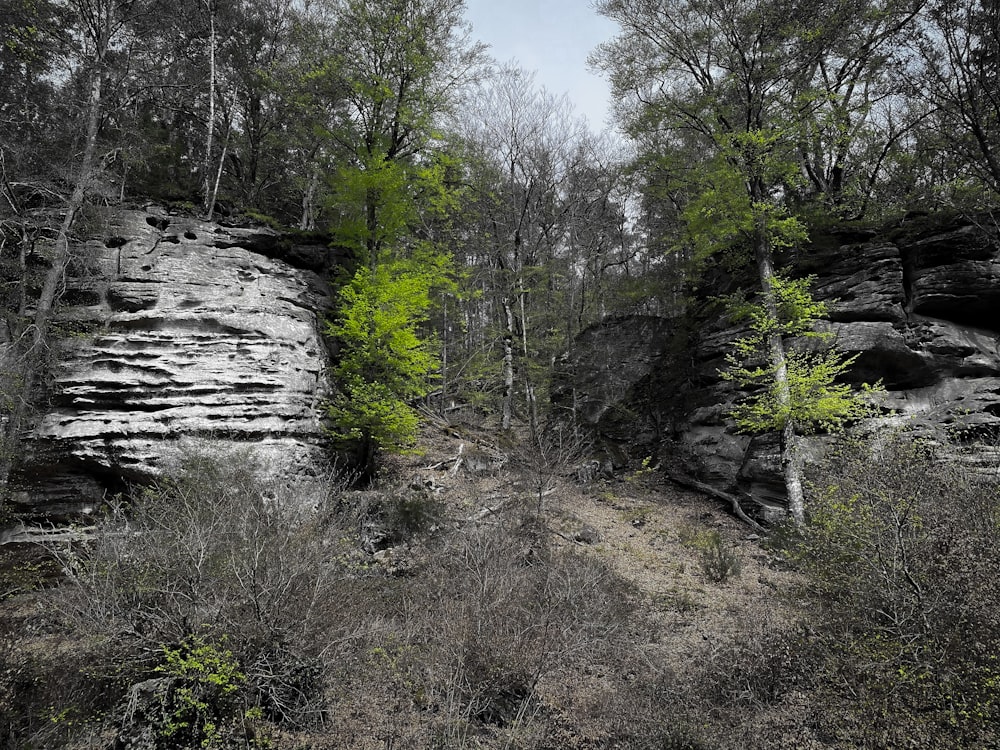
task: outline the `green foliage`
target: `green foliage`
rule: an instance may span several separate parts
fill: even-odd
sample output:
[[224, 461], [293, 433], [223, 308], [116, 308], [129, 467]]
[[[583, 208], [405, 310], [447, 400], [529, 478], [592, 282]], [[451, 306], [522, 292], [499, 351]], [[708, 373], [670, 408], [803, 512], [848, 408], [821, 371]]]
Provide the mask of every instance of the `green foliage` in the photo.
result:
[[[754, 390], [751, 396], [734, 408], [731, 413], [741, 431], [761, 432], [781, 430], [789, 421], [802, 431], [836, 431], [846, 423], [867, 416], [871, 411], [869, 396], [880, 386], [865, 386], [859, 394], [848, 384], [836, 381], [848, 372], [856, 357], [846, 357], [827, 342], [828, 335], [816, 332], [814, 326], [826, 312], [826, 305], [813, 299], [808, 289], [813, 278], [791, 279], [775, 276], [771, 282], [778, 315], [777, 319], [761, 304], [737, 300], [733, 307], [735, 319], [748, 318], [750, 333], [734, 342], [732, 351], [727, 356], [728, 368], [720, 373], [722, 378]], [[776, 369], [767, 356], [768, 343], [773, 336], [800, 339], [785, 351], [786, 384], [776, 378]]]
[[[790, 545], [790, 555], [809, 579], [809, 589], [824, 611], [826, 635], [838, 678], [853, 695], [865, 694], [865, 703], [857, 707], [862, 731], [885, 730], [872, 725], [872, 716], [894, 716], [896, 738], [918, 731], [929, 739], [923, 747], [995, 747], [1000, 719], [996, 688], [1000, 681], [1000, 598], [994, 582], [1000, 572], [994, 551], [1000, 539], [1000, 487], [993, 478], [980, 477], [964, 467], [960, 448], [923, 442], [901, 433], [869, 438], [843, 440], [834, 454], [813, 473], [807, 507], [809, 521]], [[884, 740], [887, 746], [898, 746], [898, 741]]]
[[778, 157], [774, 151], [778, 136], [759, 131], [725, 135], [721, 149], [706, 168], [687, 180], [696, 180], [688, 188], [693, 195], [681, 214], [686, 227], [686, 240], [694, 249], [695, 260], [702, 260], [721, 251], [726, 253], [730, 263], [739, 265], [747, 261], [751, 238], [762, 229], [771, 247], [792, 247], [808, 240], [806, 226], [776, 198], [769, 199], [764, 195], [753, 197], [748, 181], [759, 180], [764, 190], [794, 181], [794, 165]]
[[220, 643], [207, 642], [197, 636], [186, 639], [177, 648], [161, 647], [163, 662], [154, 670], [167, 678], [168, 688], [160, 694], [163, 712], [163, 724], [156, 730], [171, 748], [178, 746], [208, 748], [219, 747], [223, 737], [222, 725], [231, 721], [238, 712], [238, 693], [245, 684], [246, 678], [233, 654]]
[[719, 583], [723, 583], [732, 578], [738, 577], [742, 571], [742, 563], [736, 551], [726, 543], [719, 531], [715, 530], [696, 530], [689, 527], [683, 527], [680, 532], [681, 541], [683, 545], [697, 551], [699, 555], [699, 564], [703, 573], [712, 581]]
[[449, 285], [450, 263], [444, 256], [435, 254], [377, 265], [374, 270], [366, 266], [359, 269], [352, 280], [339, 293], [339, 318], [328, 325], [328, 333], [336, 338], [342, 347], [335, 372], [341, 391], [328, 407], [328, 414], [334, 423], [333, 433], [336, 438], [364, 445], [376, 450], [400, 451], [412, 447], [419, 419], [408, 403], [425, 395], [434, 379], [438, 361], [433, 340], [421, 336], [419, 328], [426, 321], [431, 305], [432, 290]]
[[377, 259], [369, 257], [376, 247], [397, 245], [406, 238], [409, 227], [415, 218], [416, 208], [411, 191], [410, 170], [406, 165], [390, 159], [383, 153], [373, 154], [362, 166], [343, 166], [336, 174], [332, 190], [331, 203], [336, 213], [333, 234], [339, 244], [353, 249], [358, 258], [370, 263]]
[[385, 261], [390, 257], [428, 251], [428, 224], [445, 221], [458, 205], [458, 192], [449, 185], [447, 178], [449, 171], [455, 167], [454, 159], [445, 151], [435, 152], [418, 162], [390, 157], [384, 150], [362, 155], [359, 164], [341, 166], [332, 182], [330, 206], [335, 215], [333, 233], [339, 245], [351, 248], [362, 262], [371, 265]]

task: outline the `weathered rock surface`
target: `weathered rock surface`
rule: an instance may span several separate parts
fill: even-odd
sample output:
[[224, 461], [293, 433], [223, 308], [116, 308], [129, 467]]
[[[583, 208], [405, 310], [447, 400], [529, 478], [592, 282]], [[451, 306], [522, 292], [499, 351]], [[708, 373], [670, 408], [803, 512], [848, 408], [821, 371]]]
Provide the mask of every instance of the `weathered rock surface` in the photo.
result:
[[326, 458], [319, 409], [326, 393], [328, 359], [319, 317], [327, 306], [326, 272], [334, 261], [325, 245], [294, 245], [271, 230], [231, 228], [167, 214], [161, 209], [113, 213], [107, 226], [78, 247], [64, 299], [70, 302], [59, 314], [48, 405], [28, 437], [25, 457], [15, 477], [20, 505], [49, 517], [96, 504], [105, 492], [156, 476], [187, 437], [254, 445], [261, 457], [286, 470], [316, 471]]
[[[885, 407], [895, 412], [894, 420], [924, 431], [949, 430], [960, 439], [1000, 435], [1000, 242], [992, 220], [956, 219], [935, 222], [932, 218], [915, 229], [904, 227], [891, 232], [844, 230], [818, 238], [814, 247], [795, 260], [799, 272], [815, 274], [815, 296], [830, 302], [830, 320], [826, 325], [844, 352], [859, 355], [849, 377], [855, 383], [882, 381], [886, 391]], [[582, 335], [576, 350], [568, 356], [567, 375], [556, 396], [564, 406], [570, 393], [578, 404], [600, 403], [577, 412], [608, 442], [629, 446], [636, 457], [655, 450], [698, 479], [752, 499], [759, 510], [780, 506], [784, 498], [774, 436], [747, 437], [736, 433], [726, 415], [739, 393], [718, 376], [729, 343], [738, 335], [716, 308], [709, 306], [685, 320], [645, 320], [641, 328], [631, 319], [605, 321]], [[808, 455], [820, 454], [824, 438], [804, 440], [801, 449]], [[618, 414], [629, 414], [634, 420], [630, 434], [624, 434]], [[631, 366], [620, 366], [627, 356]]]

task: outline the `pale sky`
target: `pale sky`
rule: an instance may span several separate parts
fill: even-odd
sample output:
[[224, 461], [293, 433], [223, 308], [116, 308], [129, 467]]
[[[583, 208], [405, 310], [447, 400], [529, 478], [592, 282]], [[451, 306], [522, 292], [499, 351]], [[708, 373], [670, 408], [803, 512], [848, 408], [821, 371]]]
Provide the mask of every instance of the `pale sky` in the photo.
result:
[[613, 37], [619, 28], [615, 23], [599, 15], [592, 9], [590, 0], [466, 0], [468, 20], [473, 24], [472, 37], [491, 46], [489, 53], [502, 64], [514, 60], [524, 69], [536, 71], [536, 83], [554, 94], [567, 94], [577, 114], [585, 116], [593, 130], [602, 131], [608, 123], [609, 88], [604, 78], [588, 70], [586, 59], [591, 50], [601, 42]]

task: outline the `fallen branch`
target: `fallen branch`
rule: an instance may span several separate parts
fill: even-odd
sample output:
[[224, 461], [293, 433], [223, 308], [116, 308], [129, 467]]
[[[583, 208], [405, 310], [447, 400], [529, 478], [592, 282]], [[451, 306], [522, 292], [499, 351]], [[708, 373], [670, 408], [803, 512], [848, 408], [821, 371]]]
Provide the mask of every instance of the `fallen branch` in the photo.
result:
[[452, 468], [449, 470], [449, 474], [454, 476], [462, 462], [462, 457], [464, 450], [464, 443], [461, 443], [457, 452], [455, 455], [428, 466], [422, 467], [422, 470], [436, 470], [441, 468], [447, 464], [453, 464]]
[[483, 508], [479, 511], [466, 519], [467, 524], [480, 521], [491, 515], [495, 514], [504, 508], [510, 498], [507, 496], [498, 504], [492, 507], [488, 506]]
[[462, 464], [463, 460], [464, 442], [459, 444], [459, 447], [452, 468], [449, 470], [448, 475], [453, 477], [457, 474]]
[[667, 477], [675, 483], [683, 487], [694, 490], [729, 503], [735, 516], [759, 533], [766, 534], [768, 530], [746, 515], [739, 503], [739, 499], [734, 495], [723, 491], [687, 476], [673, 472], [667, 472]]

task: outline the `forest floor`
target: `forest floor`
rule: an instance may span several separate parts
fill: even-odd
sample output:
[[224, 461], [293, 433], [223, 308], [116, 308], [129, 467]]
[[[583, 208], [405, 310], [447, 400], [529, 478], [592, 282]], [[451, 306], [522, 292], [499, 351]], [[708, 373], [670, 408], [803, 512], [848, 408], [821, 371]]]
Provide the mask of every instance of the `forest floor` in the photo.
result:
[[[801, 581], [753, 529], [733, 516], [722, 502], [676, 485], [654, 468], [642, 467], [582, 481], [571, 460], [539, 468], [532, 453], [526, 462], [515, 453], [508, 455], [482, 432], [481, 441], [455, 431], [429, 428], [422, 435], [419, 454], [402, 459], [396, 471], [413, 474], [435, 489], [456, 513], [484, 519], [517, 499], [542, 511], [556, 549], [572, 547], [597, 558], [638, 589], [666, 630], [695, 642], [724, 635], [744, 626], [747, 618], [759, 619], [762, 603], [784, 622], [793, 617], [798, 603], [776, 596], [776, 592], [793, 592]], [[732, 569], [720, 572], [720, 550]], [[466, 468], [472, 455], [473, 470]]]
[[[420, 439], [420, 454], [401, 459], [397, 472], [416, 476], [443, 499], [453, 515], [482, 523], [520, 503], [541, 515], [554, 549], [587, 555], [599, 561], [632, 587], [639, 599], [641, 616], [652, 625], [633, 646], [673, 685], [688, 686], [718, 679], [717, 693], [729, 703], [710, 720], [716, 729], [732, 722], [730, 742], [718, 747], [742, 747], [739, 736], [754, 737], [758, 723], [776, 743], [791, 742], [798, 748], [824, 747], [801, 733], [798, 718], [809, 698], [806, 690], [782, 690], [779, 700], [761, 703], [761, 684], [739, 684], [743, 676], [751, 683], [761, 670], [783, 673], [782, 654], [769, 652], [771, 645], [808, 629], [806, 603], [801, 596], [803, 580], [755, 530], [733, 516], [724, 502], [675, 485], [661, 472], [644, 464], [614, 474], [583, 479], [578, 471], [579, 459], [571, 449], [549, 461], [540, 461], [538, 453], [522, 447], [506, 450], [495, 442], [495, 429], [468, 431], [428, 427]], [[698, 715], [703, 700], [691, 697], [690, 713]], [[679, 706], [689, 698], [678, 692], [674, 698]]]
[[[781, 682], [786, 672], [773, 646], [807, 620], [798, 597], [801, 581], [750, 527], [732, 517], [721, 502], [676, 486], [646, 462], [612, 475], [594, 475], [586, 452], [568, 442], [527, 449], [525, 440], [502, 442], [494, 425], [430, 422], [423, 428], [416, 453], [392, 458], [375, 490], [343, 493], [347, 509], [396, 497], [418, 497], [434, 507], [433, 527], [374, 554], [355, 542], [347, 565], [356, 565], [360, 611], [346, 616], [362, 637], [333, 661], [332, 712], [324, 731], [274, 735], [275, 747], [350, 748], [430, 747], [428, 736], [446, 736], [441, 747], [626, 748], [743, 748], [748, 738], [769, 736], [771, 748], [794, 736], [796, 748], [825, 747], [805, 740], [798, 719], [808, 694], [760, 683], [760, 674]], [[544, 580], [524, 566], [534, 551], [550, 562], [537, 568], [571, 580], [562, 589], [580, 609], [579, 617], [560, 613], [557, 627], [566, 629], [557, 663], [548, 667], [521, 706], [532, 706], [538, 721], [469, 721], [473, 708], [460, 706], [458, 723], [446, 717], [453, 691], [471, 690], [470, 674], [482, 680], [532, 667], [528, 634], [547, 605], [510, 589]], [[0, 603], [0, 661], [20, 666], [0, 681], [0, 697], [17, 695], [16, 674], [57, 659], [54, 641], [71, 652], [74, 646], [54, 626], [48, 601], [60, 573], [47, 557], [34, 555], [26, 577], [49, 581], [43, 588], [16, 593], [16, 581]], [[500, 599], [477, 599], [466, 569], [449, 562], [449, 556], [488, 551], [472, 542], [477, 535], [508, 549], [479, 560], [493, 575], [512, 579], [492, 589]], [[372, 654], [386, 653], [380, 643], [421, 643], [417, 662], [373, 665]], [[711, 745], [656, 739], [672, 721], [684, 731], [668, 737], [705, 737]], [[588, 635], [590, 619], [617, 644], [604, 649]], [[479, 674], [468, 660], [471, 648], [496, 660]], [[631, 603], [622, 621], [611, 614], [622, 591]], [[428, 696], [408, 702], [401, 696], [426, 683]], [[458, 725], [478, 727], [476, 737], [446, 734]], [[513, 731], [518, 722], [536, 733], [531, 741]], [[541, 537], [523, 534], [524, 518], [530, 518]], [[460, 683], [454, 665], [465, 664], [466, 676]], [[506, 612], [508, 606], [524, 607], [523, 616]], [[495, 630], [476, 636], [476, 628], [488, 626]], [[489, 699], [504, 704], [503, 690]]]

